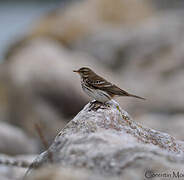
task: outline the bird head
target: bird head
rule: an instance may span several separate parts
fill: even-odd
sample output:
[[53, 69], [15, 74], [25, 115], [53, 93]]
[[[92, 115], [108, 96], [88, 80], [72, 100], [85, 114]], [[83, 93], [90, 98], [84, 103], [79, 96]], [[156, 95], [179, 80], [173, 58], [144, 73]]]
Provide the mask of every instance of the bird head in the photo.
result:
[[89, 77], [93, 72], [90, 68], [84, 67], [83, 67], [78, 70], [74, 70], [72, 71], [77, 73], [83, 78]]

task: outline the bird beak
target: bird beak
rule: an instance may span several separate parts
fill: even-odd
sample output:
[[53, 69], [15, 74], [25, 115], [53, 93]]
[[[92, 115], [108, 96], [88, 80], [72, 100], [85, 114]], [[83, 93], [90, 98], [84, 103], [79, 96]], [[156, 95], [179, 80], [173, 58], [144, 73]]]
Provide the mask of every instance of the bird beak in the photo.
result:
[[79, 71], [77, 70], [73, 70], [73, 72], [79, 73]]

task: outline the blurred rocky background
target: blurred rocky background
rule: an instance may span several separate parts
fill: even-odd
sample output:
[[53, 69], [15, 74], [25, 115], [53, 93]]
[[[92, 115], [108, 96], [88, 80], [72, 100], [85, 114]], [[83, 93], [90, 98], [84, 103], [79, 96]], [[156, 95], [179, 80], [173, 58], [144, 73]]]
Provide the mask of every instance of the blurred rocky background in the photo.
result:
[[9, 155], [34, 154], [40, 153], [44, 148], [34, 125], [39, 125], [46, 140], [50, 144], [57, 133], [79, 112], [90, 99], [82, 92], [79, 77], [71, 71], [84, 66], [91, 67], [94, 71], [112, 81], [123, 89], [146, 98], [148, 100], [144, 101], [131, 98], [121, 98], [117, 99], [121, 106], [137, 121], [147, 126], [170, 134], [180, 140], [184, 140], [184, 25], [184, 0], [115, 0], [49, 0], [30, 1], [20, 0], [12, 1], [0, 1], [0, 20], [1, 24], [0, 37], [0, 110], [0, 152]]

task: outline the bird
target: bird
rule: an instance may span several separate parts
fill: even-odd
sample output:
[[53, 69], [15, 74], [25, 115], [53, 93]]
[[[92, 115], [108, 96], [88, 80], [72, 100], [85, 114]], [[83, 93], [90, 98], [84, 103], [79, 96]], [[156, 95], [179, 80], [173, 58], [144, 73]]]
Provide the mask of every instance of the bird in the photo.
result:
[[83, 67], [77, 70], [73, 70], [73, 72], [77, 73], [80, 75], [81, 81], [81, 85], [83, 90], [89, 97], [94, 99], [98, 102], [103, 103], [103, 104], [109, 101], [115, 97], [121, 96], [125, 96], [134, 97], [140, 99], [145, 100], [145, 98], [132, 94], [129, 93], [124, 90], [123, 90], [114, 84], [108, 81], [95, 73], [94, 71], [87, 67]]

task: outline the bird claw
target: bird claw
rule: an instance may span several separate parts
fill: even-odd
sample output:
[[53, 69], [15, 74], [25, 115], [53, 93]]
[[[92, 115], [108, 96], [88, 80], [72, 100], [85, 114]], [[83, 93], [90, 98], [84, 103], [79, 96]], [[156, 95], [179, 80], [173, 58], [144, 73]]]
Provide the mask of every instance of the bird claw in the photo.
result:
[[90, 107], [89, 105], [90, 110], [92, 110], [97, 111], [100, 107], [101, 109], [105, 109], [110, 106], [108, 104], [97, 101], [93, 101], [91, 102], [90, 103]]

